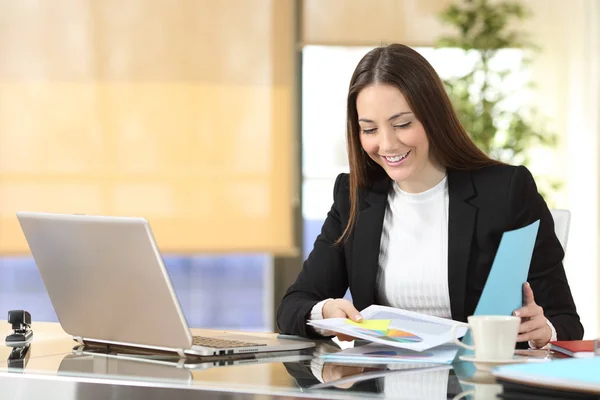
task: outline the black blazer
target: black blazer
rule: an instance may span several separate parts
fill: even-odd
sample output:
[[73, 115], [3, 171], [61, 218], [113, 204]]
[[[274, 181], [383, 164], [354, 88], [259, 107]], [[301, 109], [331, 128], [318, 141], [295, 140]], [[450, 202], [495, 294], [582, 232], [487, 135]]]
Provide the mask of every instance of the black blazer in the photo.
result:
[[[448, 278], [452, 319], [462, 321], [473, 314], [487, 279], [503, 232], [523, 227], [540, 218], [540, 224], [528, 277], [537, 304], [543, 307], [546, 316], [554, 326], [559, 340], [574, 340], [583, 338], [583, 331], [563, 268], [564, 251], [555, 234], [553, 218], [545, 202], [539, 193], [531, 173], [523, 166], [497, 165], [471, 171], [448, 170], [449, 209], [448, 240]], [[376, 282], [380, 242], [388, 194], [392, 180], [386, 176], [373, 182], [370, 188], [359, 194], [359, 213], [353, 233], [343, 245], [334, 245], [348, 222], [350, 206], [349, 197], [349, 176], [341, 173], [336, 180], [334, 190], [334, 203], [315, 242], [314, 246], [295, 282], [287, 291], [278, 310], [277, 321], [281, 332], [309, 337], [317, 334], [311, 329], [307, 329], [306, 320], [316, 302], [329, 298], [342, 298], [349, 286], [355, 307], [360, 310], [377, 303]]]

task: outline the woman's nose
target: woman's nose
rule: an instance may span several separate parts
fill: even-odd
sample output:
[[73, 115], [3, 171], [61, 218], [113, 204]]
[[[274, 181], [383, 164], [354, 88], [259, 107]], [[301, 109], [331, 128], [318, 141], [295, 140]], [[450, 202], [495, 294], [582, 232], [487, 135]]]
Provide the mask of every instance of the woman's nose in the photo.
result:
[[381, 140], [379, 148], [383, 152], [392, 152], [399, 147], [400, 142], [396, 135], [396, 132], [392, 129], [387, 128], [382, 130]]

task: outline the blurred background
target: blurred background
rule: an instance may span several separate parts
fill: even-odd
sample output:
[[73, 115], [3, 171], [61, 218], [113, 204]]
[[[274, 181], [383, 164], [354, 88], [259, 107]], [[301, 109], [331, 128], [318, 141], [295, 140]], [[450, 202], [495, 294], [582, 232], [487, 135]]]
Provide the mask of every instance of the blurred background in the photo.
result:
[[274, 329], [274, 312], [283, 294], [300, 269], [330, 207], [335, 176], [348, 170], [345, 143], [345, 99], [352, 70], [363, 55], [377, 45], [396, 42], [412, 46], [429, 60], [445, 82], [460, 117], [477, 144], [491, 156], [530, 168], [549, 207], [572, 211], [565, 267], [587, 337], [600, 334], [599, 304], [600, 176], [600, 1], [589, 0], [524, 0], [511, 2], [472, 0], [141, 0], [0, 0], [0, 316], [11, 309], [27, 309], [35, 321], [56, 321], [56, 317], [15, 216], [17, 210], [136, 216], [148, 218], [190, 326], [270, 331]]

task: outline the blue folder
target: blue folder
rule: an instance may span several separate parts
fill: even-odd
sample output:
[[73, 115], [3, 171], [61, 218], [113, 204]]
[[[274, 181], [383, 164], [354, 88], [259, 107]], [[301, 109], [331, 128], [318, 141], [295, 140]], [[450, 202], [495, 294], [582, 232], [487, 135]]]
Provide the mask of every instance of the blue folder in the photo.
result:
[[527, 280], [528, 274], [539, 226], [539, 219], [531, 224], [522, 228], [504, 233], [483, 291], [475, 311], [474, 315], [512, 315], [512, 312], [522, 307], [522, 286]]
[[550, 362], [538, 363], [532, 363], [509, 365], [498, 367], [492, 372], [496, 377], [528, 385], [545, 386], [568, 390], [600, 392], [600, 357], [594, 357], [592, 358], [578, 358], [555, 360]]
[[[492, 267], [476, 309], [474, 315], [509, 315], [522, 306], [522, 285], [526, 283], [539, 226], [539, 219], [525, 227], [503, 233]], [[472, 345], [472, 338], [469, 330], [463, 338], [463, 343]], [[462, 354], [472, 354], [472, 351], [461, 348], [457, 354], [456, 359]]]

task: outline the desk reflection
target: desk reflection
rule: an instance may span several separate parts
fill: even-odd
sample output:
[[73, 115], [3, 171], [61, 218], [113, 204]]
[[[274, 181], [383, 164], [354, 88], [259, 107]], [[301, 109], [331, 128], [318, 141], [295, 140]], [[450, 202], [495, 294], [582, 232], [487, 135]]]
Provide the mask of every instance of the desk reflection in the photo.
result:
[[168, 354], [145, 353], [139, 352], [134, 349], [120, 349], [92, 346], [74, 346], [72, 354], [65, 355], [60, 363], [58, 370], [58, 375], [70, 375], [74, 376], [93, 375], [100, 377], [119, 379], [141, 378], [154, 381], [161, 380], [174, 380], [179, 383], [192, 382], [194, 374], [208, 369], [273, 363], [309, 361], [313, 359], [312, 349], [292, 351], [263, 353], [254, 353], [224, 357], [191, 357], [183, 359], [176, 355]]
[[[321, 355], [342, 350], [333, 342], [324, 340], [314, 348], [297, 352], [260, 354], [247, 359], [180, 359], [176, 356], [127, 353], [120, 350], [93, 347], [75, 346], [71, 354], [59, 354], [32, 358], [25, 370], [34, 374], [53, 374], [74, 379], [79, 382], [106, 383], [113, 385], [131, 385], [147, 387], [212, 391], [216, 390], [241, 393], [257, 393], [301, 397], [337, 398], [341, 399], [352, 398], [447, 399], [457, 398], [486, 399], [496, 398], [501, 389], [490, 375], [483, 376], [472, 364], [460, 362], [452, 365], [412, 363], [368, 364], [343, 364], [336, 362], [325, 362]], [[89, 385], [78, 385], [75, 399], [89, 399], [87, 390], [99, 390]], [[27, 352], [23, 352], [21, 360], [16, 362], [27, 363]], [[20, 372], [24, 369], [8, 368], [12, 372]]]
[[321, 391], [326, 390], [337, 393], [344, 392], [350, 395], [357, 396], [361, 393], [377, 394], [383, 397], [414, 399], [447, 399], [458, 395], [464, 391], [455, 374], [451, 365], [412, 363], [373, 364], [343, 364], [335, 362], [324, 362], [320, 356], [324, 354], [339, 351], [339, 347], [331, 343], [319, 343], [314, 350], [315, 356], [309, 364], [304, 363], [284, 363], [286, 369], [298, 385], [306, 391]]
[[76, 376], [99, 377], [113, 379], [130, 379], [152, 381], [175, 381], [179, 384], [185, 384], [192, 382], [192, 374], [187, 368], [178, 368], [176, 364], [165, 363], [158, 361], [153, 361], [133, 360], [114, 357], [99, 354], [95, 355], [90, 354], [86, 355], [71, 354], [63, 357], [58, 369], [58, 375], [69, 376]]

